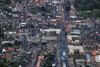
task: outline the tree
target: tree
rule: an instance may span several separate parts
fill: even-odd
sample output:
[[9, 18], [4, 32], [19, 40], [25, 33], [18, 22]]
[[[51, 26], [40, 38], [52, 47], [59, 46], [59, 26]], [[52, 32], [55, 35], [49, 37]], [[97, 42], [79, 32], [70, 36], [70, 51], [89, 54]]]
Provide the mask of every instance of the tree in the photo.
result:
[[6, 8], [7, 10], [7, 8], [11, 2], [11, 0], [0, 0], [0, 8], [3, 12]]
[[44, 56], [46, 58], [45, 63], [43, 66], [44, 67], [52, 67], [52, 62], [54, 58], [53, 54], [52, 56], [51, 53], [48, 54]]
[[19, 66], [17, 61], [15, 61], [11, 63], [11, 67], [18, 67]]
[[0, 67], [6, 67], [6, 64], [2, 61], [0, 61]]
[[89, 12], [85, 12], [79, 13], [79, 15], [85, 18], [89, 17], [90, 18], [100, 18], [100, 9], [94, 9]]
[[76, 8], [76, 10], [83, 11], [91, 10], [96, 9], [100, 9], [100, 0], [75, 0], [74, 4]]
[[0, 58], [1, 59], [0, 63], [0, 67], [9, 67], [10, 61], [4, 58]]
[[4, 37], [4, 33], [2, 28], [0, 24], [0, 38], [3, 38]]
[[21, 46], [22, 42], [20, 41], [15, 40], [15, 46], [18, 46], [16, 47]]

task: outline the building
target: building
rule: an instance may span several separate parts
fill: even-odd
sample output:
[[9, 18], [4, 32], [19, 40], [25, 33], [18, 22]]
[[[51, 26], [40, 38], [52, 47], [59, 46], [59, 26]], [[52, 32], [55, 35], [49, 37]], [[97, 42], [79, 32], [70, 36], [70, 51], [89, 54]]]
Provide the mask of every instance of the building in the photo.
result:
[[57, 37], [55, 36], [42, 36], [42, 40], [57, 40]]
[[54, 29], [50, 28], [52, 29], [40, 29], [40, 31], [44, 33], [47, 32], [56, 32], [56, 34], [60, 34], [61, 30], [62, 29]]
[[84, 53], [84, 49], [83, 46], [78, 46], [72, 45], [68, 45], [69, 50], [69, 54], [83, 54]]
[[75, 67], [75, 63], [73, 59], [74, 58], [69, 58], [69, 66], [71, 67]]
[[80, 30], [75, 29], [71, 31], [71, 35], [80, 35]]
[[68, 44], [78, 44], [82, 41], [80, 41], [80, 36], [78, 35], [72, 35], [68, 34], [67, 37]]
[[9, 29], [4, 31], [4, 34], [7, 35], [25, 35], [32, 34], [32, 29], [30, 28], [19, 28], [17, 29]]
[[1, 44], [7, 44], [8, 43], [13, 44], [14, 42], [14, 38], [12, 37], [7, 37], [6, 39], [2, 39]]
[[99, 62], [100, 64], [100, 55], [96, 55], [96, 62]]

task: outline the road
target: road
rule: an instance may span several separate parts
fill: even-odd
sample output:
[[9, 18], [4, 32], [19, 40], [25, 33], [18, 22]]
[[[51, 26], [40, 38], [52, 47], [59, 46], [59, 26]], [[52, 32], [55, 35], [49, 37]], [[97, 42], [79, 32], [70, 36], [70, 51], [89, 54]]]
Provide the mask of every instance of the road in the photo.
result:
[[39, 53], [35, 52], [34, 53], [34, 58], [32, 58], [30, 63], [27, 65], [30, 67], [36, 67], [37, 60]]
[[61, 31], [62, 41], [61, 52], [60, 56], [61, 60], [61, 67], [69, 67], [68, 58], [68, 49], [67, 38], [67, 34], [65, 34], [65, 32], [66, 26], [69, 20], [69, 8], [70, 4], [69, 6], [69, 0], [65, 1], [65, 4], [63, 5], [64, 13], [64, 17], [65, 21], [61, 26]]

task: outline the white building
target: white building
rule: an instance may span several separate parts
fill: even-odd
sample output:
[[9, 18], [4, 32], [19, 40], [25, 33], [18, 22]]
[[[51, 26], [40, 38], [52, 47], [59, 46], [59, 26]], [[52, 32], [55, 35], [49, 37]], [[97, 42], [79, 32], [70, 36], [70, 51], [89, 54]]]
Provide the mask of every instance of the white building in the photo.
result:
[[100, 55], [96, 55], [96, 62], [100, 62]]
[[79, 53], [84, 53], [84, 49], [83, 46], [80, 46], [68, 45], [69, 51], [69, 53], [74, 54], [75, 49], [76, 50], [79, 50]]
[[41, 32], [57, 32], [55, 33], [60, 34], [61, 30], [62, 29], [54, 29], [50, 28], [52, 29], [40, 29]]

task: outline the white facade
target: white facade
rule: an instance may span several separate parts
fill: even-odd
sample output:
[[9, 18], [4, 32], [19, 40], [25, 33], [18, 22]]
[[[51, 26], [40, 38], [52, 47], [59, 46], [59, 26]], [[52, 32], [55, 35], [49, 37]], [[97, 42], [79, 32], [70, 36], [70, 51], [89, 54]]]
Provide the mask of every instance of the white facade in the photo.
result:
[[100, 55], [96, 55], [96, 62], [100, 62]]
[[58, 34], [60, 34], [61, 30], [62, 29], [40, 29], [41, 32], [54, 32], [54, 31]]
[[2, 41], [2, 44], [9, 43], [13, 44], [15, 42], [13, 41]]
[[74, 54], [74, 50], [77, 49], [78, 49], [80, 53], [83, 53], [84, 51], [83, 46], [80, 46], [68, 45], [69, 51], [70, 52], [73, 54]]

